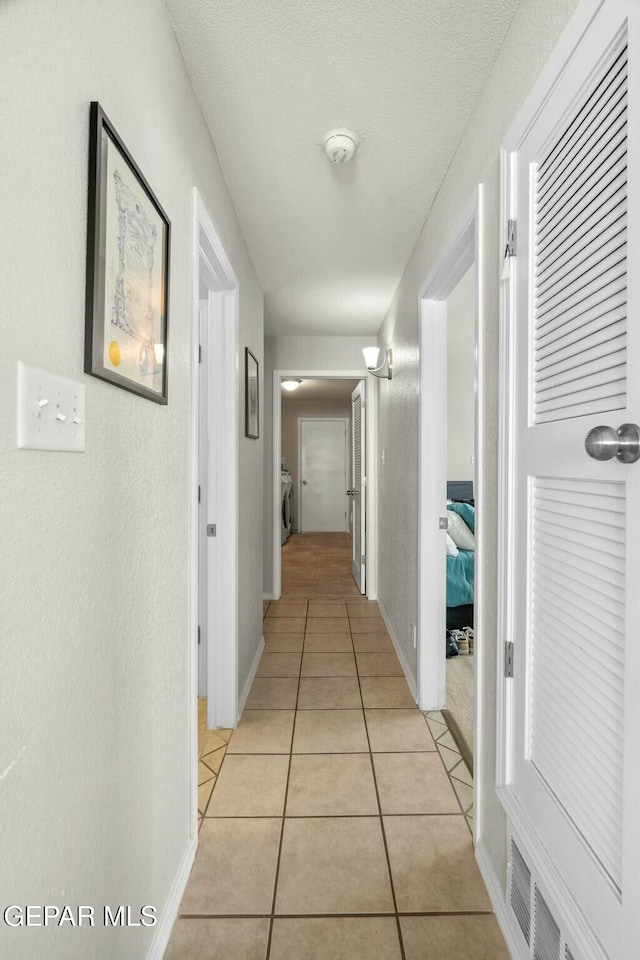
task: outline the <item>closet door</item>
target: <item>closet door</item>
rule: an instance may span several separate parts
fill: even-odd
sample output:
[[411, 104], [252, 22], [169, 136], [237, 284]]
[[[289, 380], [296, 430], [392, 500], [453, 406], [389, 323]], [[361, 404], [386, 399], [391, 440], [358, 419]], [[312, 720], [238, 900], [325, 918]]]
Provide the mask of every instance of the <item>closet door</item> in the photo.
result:
[[361, 381], [352, 394], [352, 431], [352, 488], [348, 491], [352, 504], [352, 573], [362, 595], [366, 592], [366, 487], [365, 466], [366, 462], [365, 449], [366, 425], [365, 388]]
[[[631, 960], [638, 955], [638, 836], [640, 639], [640, 462], [632, 462], [634, 430], [619, 427], [640, 422], [640, 318], [638, 297], [640, 216], [638, 129], [640, 113], [637, 5], [613, 1], [604, 4], [514, 155], [517, 232], [513, 326], [515, 369], [513, 388], [514, 431], [509, 455], [513, 480], [513, 550], [509, 571], [512, 601], [513, 681], [511, 742], [508, 772], [509, 814], [530, 846], [551, 864], [555, 891], [562, 891], [591, 928], [609, 960]], [[594, 427], [610, 429], [584, 441]]]

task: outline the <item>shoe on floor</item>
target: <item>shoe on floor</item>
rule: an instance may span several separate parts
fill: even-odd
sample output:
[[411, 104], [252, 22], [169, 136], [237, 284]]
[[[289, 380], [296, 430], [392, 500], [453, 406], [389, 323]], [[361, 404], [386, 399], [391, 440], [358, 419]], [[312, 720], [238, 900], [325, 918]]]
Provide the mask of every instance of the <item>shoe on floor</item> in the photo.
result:
[[458, 645], [455, 640], [452, 636], [450, 631], [447, 631], [446, 642], [446, 658], [451, 658], [459, 655]]

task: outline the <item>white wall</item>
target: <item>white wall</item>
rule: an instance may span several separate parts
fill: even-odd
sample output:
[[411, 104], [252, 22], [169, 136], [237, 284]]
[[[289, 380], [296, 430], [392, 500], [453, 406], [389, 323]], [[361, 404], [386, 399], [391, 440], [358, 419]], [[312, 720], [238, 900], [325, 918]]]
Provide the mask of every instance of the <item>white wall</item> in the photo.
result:
[[[282, 421], [281, 444], [282, 454], [285, 458], [286, 469], [290, 472], [293, 480], [293, 530], [297, 530], [299, 492], [300, 494], [298, 464], [299, 442], [298, 419], [302, 417], [323, 418], [330, 418], [334, 417], [345, 418], [351, 421], [351, 403], [350, 399], [336, 400], [305, 400], [294, 395], [282, 396]], [[347, 481], [350, 485], [349, 478], [351, 474], [351, 463], [350, 458], [347, 467]], [[353, 390], [358, 382], [353, 381]]]
[[475, 422], [475, 272], [472, 267], [459, 282], [447, 299], [447, 480], [474, 480]]
[[316, 371], [348, 372], [362, 370], [364, 376], [366, 371], [362, 350], [364, 346], [376, 345], [376, 337], [327, 337], [282, 336], [278, 337], [265, 337], [264, 358], [264, 475], [263, 498], [263, 581], [265, 595], [271, 595], [273, 588], [273, 535], [272, 531], [273, 517], [273, 426], [272, 421], [273, 399], [273, 371], [277, 369], [293, 372]]
[[[0, 476], [2, 688], [0, 703], [0, 798], [2, 899], [4, 904], [152, 904], [162, 911], [188, 842], [190, 826], [189, 661], [189, 449], [191, 408], [192, 188], [197, 186], [223, 240], [240, 284], [240, 351], [247, 345], [262, 360], [262, 295], [211, 143], [161, 0], [21, 0], [0, 5], [0, 170], [0, 296], [3, 335], [0, 356]], [[83, 374], [86, 218], [89, 101], [100, 100], [172, 220], [168, 406], [162, 407]], [[87, 451], [83, 455], [16, 450], [16, 363], [19, 359], [83, 381], [87, 388]], [[240, 683], [259, 641], [261, 630], [261, 507], [262, 443], [247, 440], [240, 436]], [[146, 958], [154, 929], [10, 929], [0, 923], [0, 955], [15, 960], [106, 960]]]
[[527, 0], [521, 3], [487, 81], [417, 243], [380, 332], [379, 345], [394, 347], [394, 381], [379, 384], [379, 450], [386, 449], [386, 465], [379, 465], [379, 595], [408, 663], [416, 669], [416, 655], [411, 642], [411, 624], [417, 616], [418, 436], [418, 292], [458, 235], [480, 181], [485, 185], [486, 215], [484, 240], [487, 260], [482, 276], [486, 322], [483, 375], [487, 413], [484, 424], [486, 451], [482, 481], [483, 493], [478, 505], [486, 561], [484, 622], [480, 625], [485, 644], [478, 664], [483, 686], [481, 741], [485, 759], [479, 788], [484, 802], [480, 809], [479, 831], [499, 880], [504, 883], [506, 857], [504, 816], [494, 791], [496, 660], [497, 410], [499, 290], [500, 147], [511, 123], [549, 57], [576, 4], [576, 0]]

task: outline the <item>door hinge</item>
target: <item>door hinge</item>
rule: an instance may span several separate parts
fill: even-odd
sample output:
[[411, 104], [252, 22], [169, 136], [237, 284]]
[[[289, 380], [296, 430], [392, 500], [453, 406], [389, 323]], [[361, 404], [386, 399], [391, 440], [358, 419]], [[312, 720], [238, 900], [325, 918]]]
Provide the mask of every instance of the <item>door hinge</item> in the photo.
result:
[[361, 558], [361, 566], [364, 566], [366, 563], [366, 559], [365, 555], [362, 555]]
[[515, 219], [509, 219], [507, 223], [507, 237], [504, 257], [515, 257], [517, 254], [517, 223]]
[[201, 642], [201, 630], [200, 626], [198, 626], [197, 631], [197, 642], [199, 646]]
[[198, 503], [202, 502], [201, 501], [201, 487], [202, 486], [198, 485]]
[[439, 529], [447, 531], [449, 528], [449, 520], [447, 516], [439, 517]]
[[505, 678], [513, 678], [514, 674], [513, 672], [514, 668], [514, 643], [509, 641], [505, 643]]
[[203, 346], [199, 345], [198, 352], [198, 362], [201, 363], [202, 359], [202, 347]]
[[208, 524], [207, 527], [207, 537], [216, 537], [217, 535], [217, 526], [214, 522], [214, 524]]

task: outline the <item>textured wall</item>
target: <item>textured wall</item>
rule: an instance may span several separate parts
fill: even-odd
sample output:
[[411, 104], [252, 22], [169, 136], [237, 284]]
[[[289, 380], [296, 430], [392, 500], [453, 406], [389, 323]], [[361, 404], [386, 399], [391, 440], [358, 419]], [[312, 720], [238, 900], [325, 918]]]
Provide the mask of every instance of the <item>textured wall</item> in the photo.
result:
[[264, 413], [264, 442], [263, 533], [263, 581], [265, 594], [271, 595], [273, 587], [273, 538], [272, 533], [273, 511], [272, 488], [273, 454], [273, 371], [277, 369], [291, 372], [316, 371], [351, 371], [366, 370], [361, 348], [376, 344], [376, 337], [345, 337], [281, 336], [265, 338]]
[[453, 242], [480, 181], [485, 185], [486, 210], [485, 233], [486, 264], [482, 279], [485, 292], [484, 384], [487, 411], [484, 424], [486, 444], [482, 499], [478, 507], [485, 553], [485, 617], [482, 627], [484, 650], [477, 668], [481, 671], [484, 691], [482, 739], [485, 759], [481, 788], [483, 799], [480, 830], [499, 877], [505, 878], [505, 835], [503, 814], [494, 792], [496, 660], [497, 404], [499, 288], [499, 227], [500, 193], [499, 151], [509, 127], [551, 53], [576, 4], [576, 0], [522, 0], [515, 17], [432, 208], [380, 332], [379, 344], [393, 346], [395, 366], [393, 382], [381, 384], [379, 449], [386, 449], [386, 466], [379, 465], [379, 595], [407, 659], [415, 668], [416, 656], [410, 643], [411, 625], [417, 615], [418, 417], [418, 291]]
[[[162, 910], [187, 845], [190, 827], [189, 660], [189, 450], [191, 406], [192, 188], [197, 185], [223, 240], [240, 282], [240, 350], [247, 344], [262, 357], [262, 297], [213, 149], [161, 0], [65, 0], [64, 4], [22, 0], [0, 6], [0, 210], [0, 292], [2, 335], [0, 358], [0, 485], [1, 573], [0, 780], [1, 884], [3, 904], [152, 904]], [[99, 99], [165, 207], [173, 226], [169, 346], [169, 405], [162, 407], [83, 374], [87, 165], [89, 100]], [[81, 454], [18, 451], [15, 447], [15, 378], [18, 359], [85, 381], [87, 388], [87, 453]], [[260, 640], [262, 443], [240, 439], [240, 663], [246, 666]], [[0, 956], [19, 960], [105, 960], [145, 958], [154, 931], [146, 929], [10, 930], [0, 923]]]
[[453, 290], [447, 300], [447, 480], [473, 480], [475, 468], [472, 459], [475, 447], [475, 295], [474, 287], [475, 271], [471, 268]]

